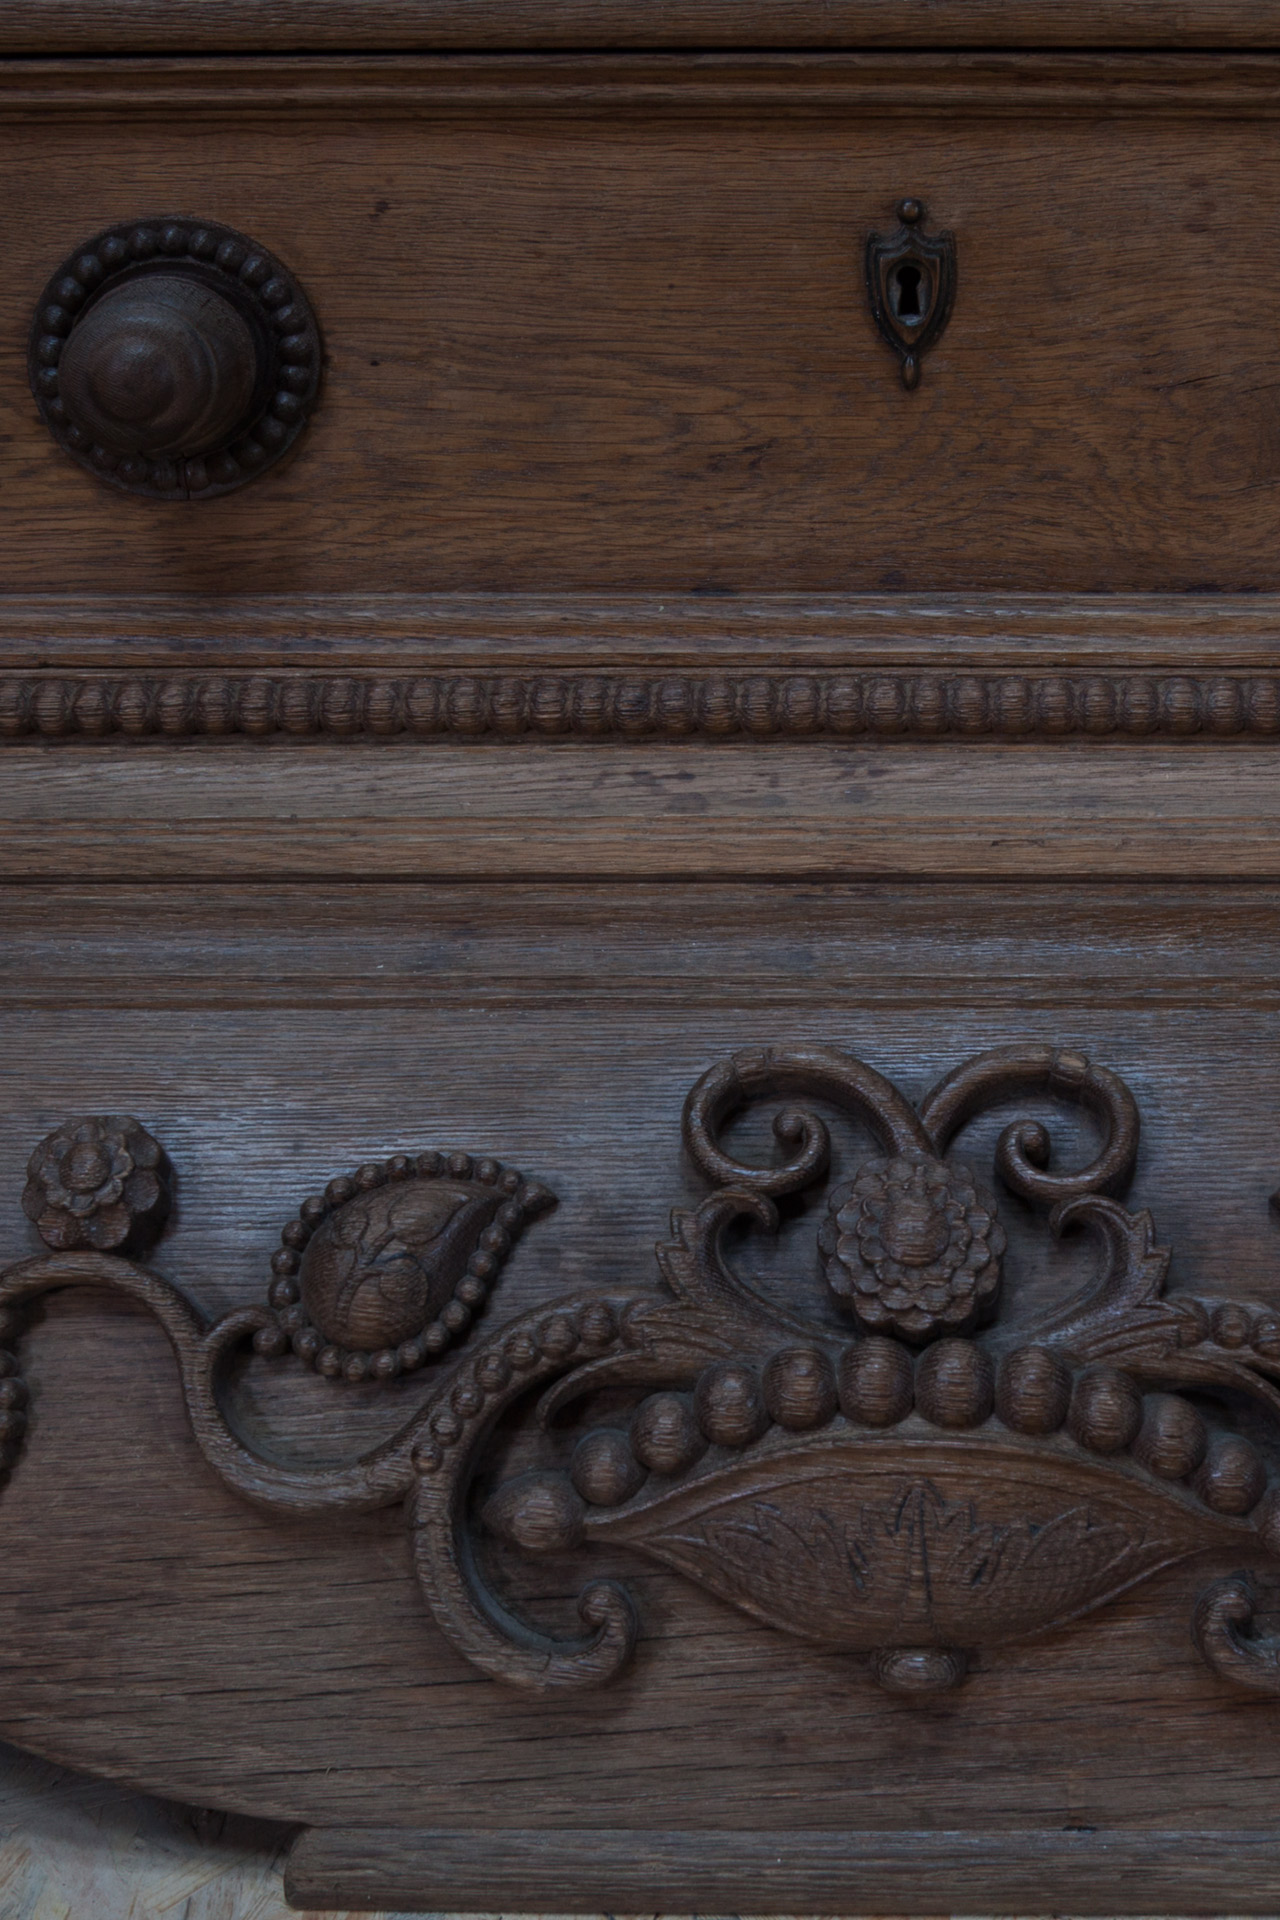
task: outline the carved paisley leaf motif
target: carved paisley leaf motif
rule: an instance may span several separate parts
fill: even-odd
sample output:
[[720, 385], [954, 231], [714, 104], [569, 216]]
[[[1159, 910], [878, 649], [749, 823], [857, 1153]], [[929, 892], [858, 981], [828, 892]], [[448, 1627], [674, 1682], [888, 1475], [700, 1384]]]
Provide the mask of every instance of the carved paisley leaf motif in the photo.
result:
[[467, 1334], [525, 1225], [555, 1201], [548, 1190], [492, 1159], [434, 1152], [370, 1163], [330, 1181], [323, 1194], [307, 1200], [282, 1233], [269, 1300], [278, 1320], [257, 1338], [258, 1350], [276, 1358], [290, 1349], [323, 1374], [336, 1379], [392, 1378], [425, 1365]]
[[890, 1643], [935, 1646], [999, 1644], [1051, 1629], [1103, 1604], [1155, 1572], [1225, 1537], [1247, 1529], [1220, 1519], [1209, 1530], [1179, 1492], [1052, 1449], [1040, 1452], [994, 1436], [890, 1442], [846, 1428], [815, 1437], [777, 1437], [756, 1457], [719, 1465], [627, 1512], [590, 1516], [588, 1533], [622, 1539], [773, 1626], [832, 1647], [867, 1652]]
[[495, 1213], [502, 1197], [491, 1190], [478, 1195], [464, 1182], [411, 1182], [358, 1196], [326, 1219], [305, 1250], [300, 1277], [302, 1298], [312, 1320], [330, 1338], [350, 1348], [377, 1348], [408, 1339], [436, 1316], [450, 1297], [479, 1233]]

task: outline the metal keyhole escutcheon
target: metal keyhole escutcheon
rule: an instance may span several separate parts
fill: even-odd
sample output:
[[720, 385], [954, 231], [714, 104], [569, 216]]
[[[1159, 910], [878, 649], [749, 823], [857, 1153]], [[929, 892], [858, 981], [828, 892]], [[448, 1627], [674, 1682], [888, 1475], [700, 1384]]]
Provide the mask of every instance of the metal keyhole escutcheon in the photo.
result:
[[921, 202], [909, 197], [899, 204], [900, 227], [890, 235], [871, 233], [866, 242], [866, 277], [871, 310], [881, 335], [899, 357], [903, 386], [910, 390], [919, 385], [921, 357], [937, 342], [950, 317], [956, 286], [956, 243], [950, 231], [927, 237], [920, 229], [926, 213]]

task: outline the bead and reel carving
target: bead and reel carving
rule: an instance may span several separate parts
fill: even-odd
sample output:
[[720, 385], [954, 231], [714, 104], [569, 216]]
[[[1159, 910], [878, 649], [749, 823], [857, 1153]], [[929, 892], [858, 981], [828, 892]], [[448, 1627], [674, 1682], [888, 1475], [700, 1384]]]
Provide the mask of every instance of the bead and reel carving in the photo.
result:
[[288, 453], [305, 427], [318, 393], [321, 352], [316, 317], [296, 280], [272, 254], [244, 235], [217, 223], [168, 216], [113, 226], [75, 250], [54, 273], [38, 301], [29, 344], [29, 379], [44, 422], [61, 448], [101, 480], [122, 491], [154, 499], [201, 500], [238, 489]]
[[[1280, 1553], [1280, 1316], [1248, 1303], [1165, 1292], [1169, 1258], [1148, 1215], [1122, 1206], [1139, 1150], [1140, 1112], [1123, 1080], [1072, 1051], [1039, 1046], [995, 1050], [965, 1062], [915, 1104], [864, 1062], [834, 1049], [748, 1050], [704, 1072], [684, 1104], [684, 1148], [711, 1190], [698, 1206], [675, 1212], [654, 1287], [600, 1285], [510, 1316], [487, 1300], [521, 1231], [553, 1202], [543, 1185], [472, 1153], [398, 1155], [338, 1176], [285, 1227], [268, 1304], [209, 1321], [177, 1286], [103, 1246], [142, 1247], [163, 1225], [161, 1150], [136, 1120], [68, 1121], [33, 1156], [26, 1209], [54, 1251], [0, 1274], [0, 1465], [12, 1467], [32, 1437], [17, 1354], [23, 1305], [56, 1287], [82, 1283], [112, 1288], [147, 1306], [165, 1327], [178, 1359], [194, 1435], [210, 1466], [232, 1488], [268, 1512], [337, 1515], [405, 1502], [417, 1576], [435, 1624], [460, 1654], [493, 1678], [536, 1693], [603, 1685], [627, 1666], [641, 1625], [636, 1601], [612, 1572], [591, 1577], [591, 1554], [602, 1547], [669, 1569], [772, 1630], [860, 1659], [879, 1686], [908, 1695], [955, 1687], [995, 1652], [1078, 1621], [1161, 1570], [1218, 1550], [1239, 1563]], [[264, 1457], [232, 1426], [217, 1387], [222, 1366], [246, 1342], [266, 1357], [292, 1354], [336, 1379], [384, 1381], [423, 1369], [425, 1392], [396, 1434], [345, 1465], [305, 1468]], [[827, 1305], [802, 1307], [800, 1286], [770, 1298], [737, 1271], [729, 1230], [777, 1233], [783, 1206], [828, 1180], [829, 1123], [806, 1101], [820, 1100], [869, 1128], [877, 1150], [830, 1190], [811, 1244]], [[1098, 1249], [1098, 1274], [1079, 1296], [1014, 1329], [1005, 1314], [1022, 1281], [1000, 1216], [1006, 1194], [1044, 1218], [1051, 1236], [1083, 1229]], [[1280, 1695], [1280, 1645], [1257, 1635], [1247, 1574], [1207, 1585], [1192, 1618], [1195, 1644], [1212, 1670], [1251, 1689]], [[1042, 1121], [1016, 1118], [998, 1136], [991, 1179], [949, 1153], [966, 1124], [996, 1104], [1049, 1097], [1087, 1110], [1102, 1138], [1087, 1167], [1059, 1171]], [[581, 1558], [580, 1633], [556, 1635], [534, 1627], [492, 1581], [545, 1554]], [[763, 1100], [783, 1102], [773, 1124], [782, 1158], [762, 1167], [735, 1157], [724, 1129], [736, 1113]], [[525, 1439], [512, 1468], [494, 1467], [489, 1444], [499, 1422]]]

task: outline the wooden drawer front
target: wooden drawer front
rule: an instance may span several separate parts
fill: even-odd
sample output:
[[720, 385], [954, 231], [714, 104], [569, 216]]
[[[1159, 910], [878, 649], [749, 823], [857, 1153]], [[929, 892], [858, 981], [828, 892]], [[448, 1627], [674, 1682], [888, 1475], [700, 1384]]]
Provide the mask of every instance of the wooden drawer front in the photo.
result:
[[[1010, 58], [777, 60], [256, 62], [230, 70], [155, 62], [89, 79], [41, 62], [0, 73], [4, 275], [0, 296], [0, 581], [4, 589], [316, 591], [581, 588], [874, 590], [887, 588], [1204, 589], [1275, 586], [1280, 462], [1280, 254], [1257, 243], [1280, 216], [1274, 125], [1280, 69], [1268, 60]], [[34, 299], [60, 258], [108, 223], [169, 209], [241, 227], [281, 256], [314, 299], [329, 355], [320, 409], [293, 462], [235, 495], [189, 507], [119, 497], [60, 456], [35, 416], [22, 365]], [[925, 201], [928, 228], [956, 234], [959, 285], [950, 325], [909, 393], [870, 317], [862, 258], [867, 233], [891, 230], [905, 193]]]

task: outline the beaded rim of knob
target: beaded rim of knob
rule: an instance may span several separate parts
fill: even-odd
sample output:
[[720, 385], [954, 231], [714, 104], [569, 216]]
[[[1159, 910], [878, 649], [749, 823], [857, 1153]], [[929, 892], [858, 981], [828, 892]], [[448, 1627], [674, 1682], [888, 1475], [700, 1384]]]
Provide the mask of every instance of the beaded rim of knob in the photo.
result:
[[[309, 1197], [282, 1230], [280, 1247], [271, 1259], [273, 1278], [267, 1299], [275, 1320], [255, 1334], [254, 1348], [266, 1358], [280, 1358], [292, 1350], [307, 1366], [333, 1380], [389, 1380], [429, 1364], [466, 1338], [523, 1232], [532, 1221], [556, 1204], [552, 1191], [490, 1156], [432, 1150], [368, 1163], [330, 1180], [323, 1194]], [[483, 1236], [470, 1251], [462, 1273], [440, 1313], [411, 1338], [379, 1349], [360, 1348], [331, 1341], [311, 1321], [303, 1304], [300, 1276], [305, 1250], [325, 1220], [359, 1196], [402, 1182], [464, 1181], [492, 1191], [500, 1202], [492, 1223], [502, 1230], [498, 1242], [486, 1246]]]
[[[244, 234], [218, 223], [168, 215], [111, 226], [74, 250], [52, 275], [39, 300], [30, 336], [29, 371], [32, 390], [46, 426], [63, 451], [96, 477], [119, 490], [156, 500], [204, 499], [232, 492], [262, 474], [287, 454], [305, 429], [318, 393], [322, 355], [319, 331], [312, 307], [297, 280], [274, 255]], [[101, 445], [73, 418], [60, 392], [59, 360], [77, 322], [107, 290], [166, 267], [185, 268], [205, 284], [230, 294], [270, 356], [250, 415], [221, 446], [191, 459], [119, 453]]]

